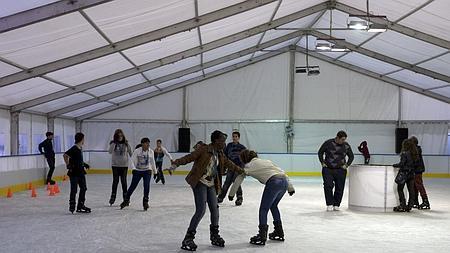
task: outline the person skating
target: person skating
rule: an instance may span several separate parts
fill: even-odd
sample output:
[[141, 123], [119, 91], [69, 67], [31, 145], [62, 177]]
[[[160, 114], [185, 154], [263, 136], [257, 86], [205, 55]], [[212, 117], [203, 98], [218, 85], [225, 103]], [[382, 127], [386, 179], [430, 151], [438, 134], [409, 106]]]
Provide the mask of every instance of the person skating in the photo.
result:
[[287, 190], [290, 196], [291, 196], [296, 192], [288, 177], [284, 171], [273, 163], [272, 161], [258, 158], [257, 153], [252, 150], [245, 150], [240, 153], [240, 159], [245, 165], [244, 170], [245, 172], [237, 177], [230, 191], [230, 196], [234, 196], [246, 175], [250, 176], [256, 179], [265, 186], [260, 205], [259, 212], [259, 232], [257, 235], [250, 238], [250, 244], [265, 245], [267, 238], [268, 227], [267, 220], [267, 216], [270, 209], [273, 219], [274, 231], [269, 234], [269, 239], [273, 240], [284, 241], [284, 234], [280, 212], [278, 206], [278, 205]]
[[112, 189], [110, 198], [109, 203], [110, 205], [114, 204], [116, 197], [118, 184], [120, 179], [121, 184], [122, 188], [122, 194], [124, 201], [127, 191], [127, 175], [129, 162], [129, 158], [132, 154], [133, 151], [121, 129], [117, 129], [114, 134], [113, 139], [110, 143], [108, 151], [112, 156], [112, 170], [113, 176]]
[[[430, 204], [428, 198], [428, 196], [423, 183], [422, 173], [426, 172], [425, 171], [425, 165], [423, 159], [421, 146], [418, 145], [418, 141], [417, 137], [413, 136], [410, 139], [416, 146], [419, 158], [414, 171], [415, 176], [414, 177], [415, 184], [414, 190], [415, 188], [415, 200], [413, 206], [415, 208], [417, 208], [421, 210], [424, 209], [430, 209]], [[419, 203], [418, 198], [419, 192], [422, 199], [422, 204], [419, 205]]]
[[[224, 151], [225, 155], [234, 163], [242, 168], [244, 165], [241, 161], [239, 157], [241, 151], [246, 149], [246, 147], [239, 143], [240, 139], [240, 134], [237, 130], [232, 133], [232, 142], [228, 143]], [[222, 203], [227, 193], [230, 186], [235, 180], [238, 174], [228, 169], [225, 181], [222, 187], [221, 192], [218, 197], [218, 203]], [[242, 188], [240, 185], [237, 192], [237, 198], [235, 204], [238, 206], [242, 205], [243, 199], [243, 195]], [[232, 199], [229, 195], [229, 200], [232, 201], [233, 197]]]
[[219, 211], [217, 203], [217, 192], [219, 192], [221, 187], [219, 177], [225, 173], [225, 167], [238, 173], [242, 173], [243, 169], [233, 163], [224, 155], [223, 151], [227, 135], [217, 130], [211, 134], [211, 143], [208, 145], [199, 145], [198, 148], [191, 153], [172, 162], [171, 170], [175, 170], [176, 167], [194, 162], [193, 166], [186, 178], [187, 183], [191, 186], [194, 194], [195, 204], [195, 213], [192, 218], [186, 234], [182, 242], [182, 249], [191, 251], [195, 251], [197, 247], [194, 241], [197, 227], [204, 215], [207, 202], [211, 214], [210, 235], [211, 244], [216, 246], [225, 247], [225, 241], [219, 234]]
[[[327, 211], [337, 211], [339, 210], [342, 198], [344, 192], [347, 169], [350, 166], [354, 159], [354, 155], [350, 146], [346, 141], [348, 135], [343, 131], [339, 131], [336, 137], [328, 140], [323, 143], [318, 152], [319, 160], [322, 166], [322, 173]], [[346, 156], [348, 157], [348, 161], [346, 161]], [[333, 194], [333, 186], [335, 190]], [[325, 159], [323, 156], [325, 153]]]
[[46, 139], [39, 144], [38, 147], [39, 152], [44, 155], [46, 159], [49, 166], [49, 170], [47, 176], [45, 184], [46, 184], [50, 183], [51, 185], [55, 185], [55, 181], [51, 179], [55, 169], [55, 153], [54, 151], [52, 142], [54, 135], [52, 132], [47, 132], [46, 135]]
[[363, 155], [364, 159], [364, 164], [367, 165], [370, 163], [370, 155], [369, 150], [367, 145], [367, 141], [363, 141], [358, 147], [359, 153], [360, 151]]
[[122, 209], [129, 205], [131, 196], [136, 188], [140, 180], [143, 179], [144, 194], [143, 199], [143, 209], [146, 211], [149, 207], [149, 197], [151, 176], [152, 172], [157, 173], [155, 164], [153, 151], [150, 148], [150, 139], [146, 137], [141, 139], [142, 146], [136, 149], [133, 153], [131, 159], [130, 166], [132, 170], [132, 181], [128, 189], [124, 201], [120, 205], [121, 209]]
[[69, 176], [71, 189], [70, 187], [69, 211], [72, 213], [75, 211], [75, 206], [76, 204], [75, 199], [77, 192], [78, 186], [80, 189], [76, 211], [76, 212], [85, 213], [90, 213], [91, 209], [85, 206], [85, 196], [87, 188], [86, 179], [85, 175], [86, 173], [85, 169], [89, 169], [90, 167], [83, 159], [83, 153], [82, 148], [84, 144], [84, 133], [75, 133], [75, 144], [68, 150], [64, 154], [64, 160], [67, 167], [68, 171], [67, 175]]
[[154, 151], [154, 157], [156, 164], [157, 172], [154, 176], [155, 183], [158, 183], [160, 180], [164, 186], [165, 183], [165, 179], [162, 168], [164, 156], [166, 156], [172, 161], [173, 159], [171, 155], [167, 150], [166, 148], [162, 146], [162, 141], [158, 138], [156, 148], [152, 151]]
[[[414, 180], [414, 172], [418, 162], [419, 162], [419, 157], [416, 146], [410, 139], [405, 139], [402, 144], [402, 148], [400, 156], [400, 162], [392, 165], [393, 167], [400, 168], [395, 180], [397, 184], [397, 189], [399, 197], [400, 205], [392, 209], [396, 212], [409, 212], [412, 208], [415, 197]], [[406, 201], [404, 191], [405, 183], [407, 185], [409, 197], [407, 206]]]

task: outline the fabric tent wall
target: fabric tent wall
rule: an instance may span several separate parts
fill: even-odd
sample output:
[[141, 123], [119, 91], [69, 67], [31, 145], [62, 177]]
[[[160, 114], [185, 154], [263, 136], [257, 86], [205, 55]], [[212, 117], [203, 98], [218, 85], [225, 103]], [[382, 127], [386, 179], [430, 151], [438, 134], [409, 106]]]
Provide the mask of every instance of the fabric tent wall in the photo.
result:
[[286, 101], [288, 101], [288, 68], [289, 61], [288, 54], [284, 54], [253, 65], [207, 80], [191, 86], [187, 89], [188, 109], [188, 120], [224, 120], [275, 119], [286, 119], [288, 116], [288, 109]]
[[9, 155], [10, 153], [10, 115], [9, 111], [0, 109], [0, 156], [5, 155]]
[[409, 135], [411, 136], [413, 135], [417, 137], [420, 145], [421, 145], [424, 154], [447, 154], [447, 146], [449, 129], [449, 125], [445, 123], [408, 123], [407, 126], [409, 130]]
[[[319, 65], [321, 74], [317, 76], [309, 76], [305, 74], [296, 74], [295, 79], [295, 118], [300, 119], [318, 119], [341, 120], [397, 120], [398, 116], [398, 97], [399, 89], [395, 86], [357, 73], [311, 57], [308, 64], [313, 65]], [[296, 66], [306, 66], [305, 55], [298, 53], [296, 56]]]
[[82, 132], [85, 133], [85, 150], [107, 150], [109, 143], [113, 136], [115, 130], [119, 128], [123, 130], [126, 137], [133, 148], [140, 142], [141, 138], [146, 137], [150, 138], [151, 142], [150, 146], [153, 148], [156, 144], [156, 139], [161, 139], [165, 147], [170, 151], [176, 151], [178, 146], [178, 134], [177, 130], [179, 126], [178, 124], [163, 123], [123, 122], [84, 122], [82, 128]]
[[402, 90], [402, 120], [450, 120], [450, 105], [440, 101], [421, 95], [417, 93], [406, 90]]
[[182, 90], [176, 90], [166, 94], [125, 107], [117, 110], [100, 115], [94, 119], [147, 119], [170, 120], [181, 120], [182, 116], [182, 107], [183, 109], [182, 100]]
[[47, 130], [47, 121], [46, 117], [42, 116], [34, 115], [26, 113], [19, 113], [19, 154], [25, 154], [38, 153], [38, 149], [37, 147], [39, 143], [45, 139], [45, 133]]

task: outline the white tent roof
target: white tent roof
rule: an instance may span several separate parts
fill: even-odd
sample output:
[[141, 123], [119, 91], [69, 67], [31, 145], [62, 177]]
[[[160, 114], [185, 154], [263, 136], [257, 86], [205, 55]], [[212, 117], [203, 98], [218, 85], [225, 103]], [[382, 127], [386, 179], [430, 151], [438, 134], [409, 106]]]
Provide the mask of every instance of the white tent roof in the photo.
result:
[[112, 1], [82, 0], [70, 4], [66, 1], [37, 0], [31, 1], [15, 1], [2, 1], [0, 13], [0, 105], [14, 111], [29, 110], [47, 114], [52, 117], [61, 115], [83, 119], [83, 115], [90, 115], [130, 104], [129, 100], [137, 101], [155, 96], [285, 52], [293, 45], [300, 49], [307, 47], [304, 34], [308, 31], [309, 46], [313, 51], [316, 38], [330, 34], [322, 28], [330, 27], [330, 9], [332, 15], [333, 37], [345, 39], [342, 43], [353, 51], [345, 53], [312, 53], [324, 60], [347, 66], [356, 66], [383, 77], [392, 84], [404, 87], [445, 102], [450, 103], [450, 20], [446, 17], [450, 11], [450, 0], [379, 0], [370, 2], [370, 13], [377, 15], [386, 15], [389, 22], [375, 17], [370, 22], [388, 24], [388, 32], [376, 34], [346, 29], [349, 14], [366, 14], [366, 0], [347, 0], [331, 1], [309, 0], [228, 0], [224, 1], [208, 0], [116, 0]]

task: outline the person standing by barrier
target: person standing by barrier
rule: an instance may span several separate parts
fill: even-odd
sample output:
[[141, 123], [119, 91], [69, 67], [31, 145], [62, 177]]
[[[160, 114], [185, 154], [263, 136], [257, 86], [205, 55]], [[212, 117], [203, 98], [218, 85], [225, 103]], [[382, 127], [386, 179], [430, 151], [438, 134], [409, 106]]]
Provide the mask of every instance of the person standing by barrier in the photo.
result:
[[359, 153], [360, 151], [363, 155], [364, 159], [364, 164], [367, 165], [369, 164], [370, 160], [370, 155], [369, 150], [367, 145], [367, 141], [363, 141], [358, 147]]
[[47, 132], [46, 135], [46, 139], [42, 142], [39, 144], [38, 149], [40, 153], [44, 155], [46, 159], [49, 166], [49, 170], [47, 176], [45, 184], [46, 184], [50, 183], [51, 185], [55, 185], [55, 181], [51, 179], [55, 169], [55, 153], [53, 148], [53, 144], [52, 142], [54, 135], [52, 132]]
[[[318, 152], [319, 160], [322, 166], [322, 173], [325, 197], [327, 207], [327, 211], [339, 211], [340, 206], [344, 191], [347, 169], [350, 166], [354, 159], [354, 155], [350, 145], [346, 142], [347, 136], [346, 132], [342, 131], [339, 131], [335, 138], [325, 141], [320, 148]], [[348, 159], [346, 162], [346, 156]], [[335, 189], [333, 194], [333, 188]], [[325, 153], [325, 158], [323, 157]]]
[[[422, 154], [422, 151], [421, 146], [418, 145], [418, 141], [417, 137], [413, 136], [410, 139], [416, 146], [419, 158], [419, 159], [414, 171], [415, 175], [414, 177], [415, 183], [415, 202], [413, 206], [414, 207], [420, 209], [430, 209], [430, 204], [429, 202], [427, 193], [424, 186], [423, 181], [422, 175], [425, 170], [425, 166]], [[419, 192], [422, 199], [422, 204], [419, 205], [418, 198], [418, 196]]]

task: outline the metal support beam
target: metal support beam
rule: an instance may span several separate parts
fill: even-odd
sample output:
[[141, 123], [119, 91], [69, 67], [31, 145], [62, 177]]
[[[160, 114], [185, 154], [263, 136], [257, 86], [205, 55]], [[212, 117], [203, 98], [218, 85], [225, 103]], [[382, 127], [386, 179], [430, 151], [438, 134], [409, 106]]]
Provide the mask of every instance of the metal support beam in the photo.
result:
[[75, 123], [75, 132], [77, 133], [82, 132], [82, 121], [78, 120], [76, 120]]
[[[409, 70], [417, 73], [422, 74], [435, 79], [441, 80], [445, 82], [450, 83], [450, 77], [446, 75], [435, 72], [409, 63], [401, 61], [391, 57], [360, 47], [345, 41], [333, 38], [328, 40], [339, 46], [343, 46], [353, 51], [378, 60]], [[325, 38], [329, 38], [329, 35], [316, 31], [311, 31], [310, 34], [316, 37]]]
[[[441, 95], [433, 92], [427, 91], [415, 86], [389, 77], [383, 76], [379, 74], [362, 68], [357, 66], [340, 61], [336, 61], [332, 58], [319, 53], [313, 52], [309, 52], [309, 55], [318, 59], [325, 61], [334, 65], [342, 67], [356, 72], [365, 75], [394, 85], [415, 92], [438, 100], [446, 103], [450, 103], [450, 98]], [[297, 51], [302, 53], [306, 53], [306, 49], [297, 46]]]
[[187, 92], [187, 87], [183, 87], [182, 92], [183, 99], [182, 103], [182, 122], [181, 127], [186, 129], [188, 120], [188, 115]]
[[40, 22], [83, 9], [89, 8], [97, 5], [112, 1], [113, 0], [62, 0], [32, 9], [28, 10], [8, 16], [0, 18], [0, 33], [2, 33]]
[[[296, 46], [290, 46], [289, 49], [289, 99], [288, 103], [289, 115], [289, 121], [288, 125], [289, 129], [293, 131], [294, 127], [294, 114], [295, 92], [295, 62]], [[293, 153], [294, 136], [292, 134], [288, 134], [287, 137], [287, 153]]]
[[167, 37], [181, 32], [188, 31], [197, 27], [211, 23], [267, 4], [278, 0], [249, 0], [206, 14], [184, 21], [156, 30], [117, 42], [113, 45], [108, 45], [75, 55], [62, 59], [35, 67], [4, 77], [0, 79], [0, 87], [13, 83], [21, 81], [75, 65], [82, 63], [121, 51]]
[[[408, 27], [402, 25], [397, 23], [388, 21], [382, 18], [372, 18], [372, 16], [369, 21], [375, 24], [387, 25], [388, 29], [392, 30], [397, 32], [426, 42], [443, 48], [450, 49], [450, 41], [431, 35], [425, 33]], [[359, 15], [363, 16], [367, 15], [366, 11], [360, 10], [356, 8], [347, 5], [340, 2], [336, 2], [335, 8], [343, 12], [347, 13], [351, 15]], [[363, 18], [365, 17], [360, 17]]]
[[[237, 64], [214, 71], [203, 76], [198, 77], [187, 80], [173, 85], [166, 88], [161, 91], [157, 91], [142, 95], [138, 97], [120, 103], [116, 106], [109, 106], [105, 108], [83, 115], [77, 118], [77, 120], [84, 120], [89, 119], [101, 114], [107, 113], [107, 112], [122, 108], [126, 106], [134, 104], [144, 100], [164, 94], [169, 92], [175, 90], [192, 85], [211, 78], [239, 69], [244, 67], [270, 58], [279, 55], [285, 52], [272, 52], [253, 58], [255, 59], [245, 61]], [[289, 50], [286, 48], [285, 53]]]
[[54, 134], [55, 124], [55, 118], [53, 117], [47, 117], [47, 131], [49, 132], [53, 132]]
[[[327, 9], [329, 4], [325, 2], [277, 19], [270, 23], [263, 24], [241, 32], [219, 39], [203, 45], [203, 47], [197, 47], [150, 62], [137, 67], [118, 72], [114, 74], [91, 81], [66, 89], [53, 93], [12, 106], [12, 111], [22, 110], [31, 107], [57, 99], [90, 89], [103, 85], [137, 74], [165, 65], [169, 64], [200, 54], [204, 52], [230, 44], [283, 25]], [[0, 78], [0, 87], [2, 86], [1, 83], [2, 78]]]
[[10, 115], [10, 149], [11, 155], [18, 155], [19, 153], [19, 144], [20, 146], [19, 139], [19, 112], [11, 112]]
[[398, 87], [398, 115], [397, 126], [400, 127], [401, 127], [402, 115], [402, 88], [400, 87]]
[[255, 46], [236, 52], [211, 61], [195, 66], [182, 70], [176, 72], [165, 76], [160, 77], [151, 81], [151, 84], [145, 82], [135, 85], [101, 96], [97, 99], [91, 99], [72, 105], [53, 111], [48, 113], [49, 116], [54, 117], [88, 106], [104, 101], [125, 95], [130, 93], [136, 91], [153, 86], [175, 79], [179, 78], [186, 75], [198, 72], [205, 68], [209, 68], [241, 57], [261, 50], [284, 42], [300, 36], [303, 32], [293, 32], [275, 39], [265, 42], [257, 46]]

